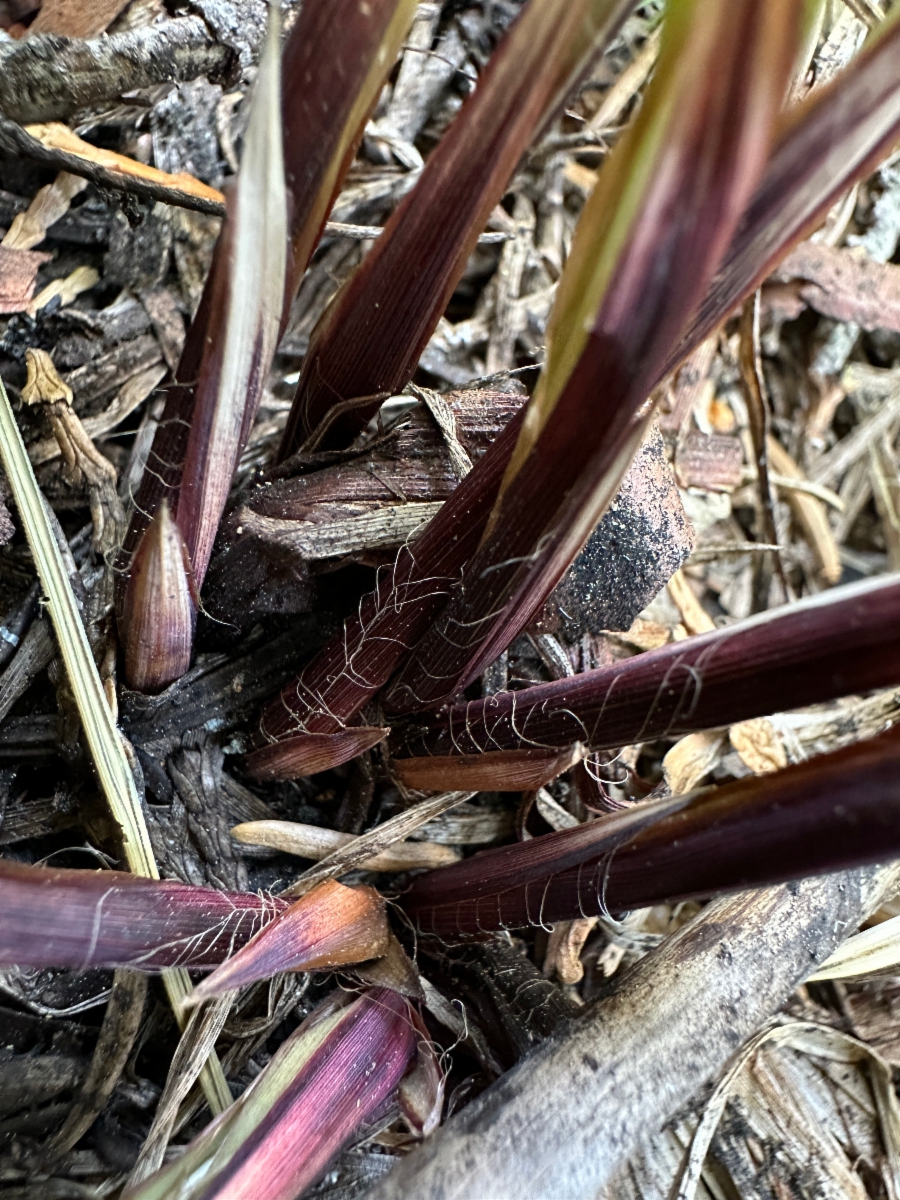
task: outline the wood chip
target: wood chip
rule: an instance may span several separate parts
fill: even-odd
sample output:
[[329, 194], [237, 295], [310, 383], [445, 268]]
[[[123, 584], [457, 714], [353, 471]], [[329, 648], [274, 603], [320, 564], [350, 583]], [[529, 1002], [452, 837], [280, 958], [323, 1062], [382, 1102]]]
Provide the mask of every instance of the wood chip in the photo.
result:
[[698, 786], [715, 765], [721, 754], [725, 734], [720, 731], [703, 731], [682, 737], [666, 754], [663, 760], [663, 769], [667, 783], [674, 794], [685, 793]]
[[729, 731], [729, 737], [732, 745], [746, 766], [756, 774], [764, 774], [784, 768], [789, 764], [783, 741], [771, 721], [766, 718], [758, 718], [734, 724]]
[[95, 268], [87, 266], [79, 266], [65, 278], [54, 280], [41, 290], [26, 308], [29, 316], [33, 317], [53, 300], [59, 298], [61, 308], [67, 306], [79, 295], [95, 286], [100, 280], [100, 274]]
[[801, 298], [815, 310], [838, 321], [852, 321], [867, 330], [878, 329], [900, 330], [900, 266], [875, 262], [858, 251], [824, 245], [806, 241], [797, 246], [779, 268], [778, 277], [784, 279], [798, 278], [806, 281], [800, 289]]
[[75, 155], [82, 159], [124, 179], [129, 178], [145, 181], [163, 189], [204, 200], [218, 206], [224, 205], [224, 194], [185, 172], [172, 174], [139, 162], [126, 156], [96, 147], [81, 138], [66, 126], [58, 122], [26, 125], [25, 132], [47, 149], [56, 150]]
[[57, 34], [69, 37], [86, 38], [102, 33], [128, 4], [130, 0], [91, 0], [90, 4], [81, 0], [44, 0], [40, 10], [29, 28], [28, 36], [39, 34]]
[[45, 253], [0, 245], [0, 313], [14, 313], [26, 310], [32, 298], [37, 272], [41, 265], [52, 257]]
[[742, 483], [743, 449], [739, 437], [715, 434], [707, 435], [699, 430], [692, 430], [676, 445], [675, 470], [677, 480], [680, 487], [696, 487], [709, 491], [731, 491]]
[[579, 983], [584, 978], [584, 967], [581, 961], [581, 953], [588, 937], [597, 924], [598, 917], [590, 917], [555, 923], [550, 935], [543, 967], [543, 974], [549, 979], [555, 975], [565, 986]]
[[69, 211], [72, 199], [87, 187], [87, 180], [65, 172], [60, 172], [52, 183], [44, 186], [37, 193], [26, 211], [16, 215], [1, 244], [13, 249], [29, 250], [43, 240], [48, 229]]

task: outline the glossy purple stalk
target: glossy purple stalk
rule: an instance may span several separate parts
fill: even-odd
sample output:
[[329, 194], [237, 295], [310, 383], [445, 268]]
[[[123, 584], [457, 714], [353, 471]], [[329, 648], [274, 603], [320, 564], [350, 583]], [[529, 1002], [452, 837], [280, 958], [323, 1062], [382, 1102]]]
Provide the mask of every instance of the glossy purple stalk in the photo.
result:
[[130, 967], [155, 972], [173, 966], [208, 968], [218, 965], [288, 906], [287, 902], [270, 896], [221, 892], [170, 881], [149, 880], [122, 872], [53, 869], [0, 860], [0, 964], [23, 967]]
[[418, 877], [404, 899], [404, 907], [421, 929], [445, 937], [559, 921], [770, 884], [900, 857], [900, 728], [769, 775], [749, 777], [711, 791], [693, 793], [686, 806], [651, 823], [618, 849], [604, 828], [622, 818], [619, 813], [576, 828], [489, 851]]
[[[523, 441], [479, 549], [467, 565], [458, 589], [385, 696], [387, 713], [413, 712], [450, 701], [487, 666], [534, 617], [610, 503], [641, 439], [640, 410], [721, 261], [763, 173], [792, 59], [791, 46], [799, 28], [800, 7], [775, 0], [673, 6], [666, 11], [659, 65], [637, 118], [611, 155], [581, 217], [556, 303], [575, 328], [548, 326], [548, 362], [525, 419]], [[573, 366], [567, 362], [569, 340], [582, 334], [581, 322], [590, 322], [586, 341]], [[573, 298], [586, 289], [596, 309], [586, 315]], [[602, 284], [590, 282], [593, 257], [606, 265]], [[610, 205], [617, 215], [611, 225], [605, 211]]]
[[408, 756], [441, 756], [441, 786], [458, 786], [453, 773], [454, 756], [511, 751], [556, 751], [579, 742], [589, 750], [617, 747], [717, 726], [900, 683], [900, 579], [891, 577], [840, 588], [634, 657], [617, 664], [565, 679], [458, 705], [397, 735], [393, 761], [401, 776]]
[[556, 113], [578, 77], [619, 27], [631, 7], [631, 0], [529, 0], [484, 68], [472, 95], [428, 159], [419, 182], [394, 213], [361, 266], [329, 307], [313, 334], [280, 451], [283, 458], [299, 448], [321, 426], [320, 447], [345, 446], [378, 409], [384, 396], [401, 391], [413, 376], [417, 362], [446, 307], [492, 209], [502, 198], [515, 167], [538, 128]]
[[[834, 199], [870, 171], [900, 134], [900, 21], [892, 18], [884, 32], [829, 86], [813, 92], [786, 124], [760, 182], [714, 280], [680, 342], [669, 355], [653, 386], [728, 315], [802, 236], [824, 218]], [[400, 665], [442, 607], [463, 564], [477, 545], [496, 498], [497, 486], [511, 454], [513, 441], [505, 434], [494, 443], [463, 483], [465, 504], [449, 501], [415, 542], [415, 557], [401, 551], [400, 572], [380, 580], [378, 591], [361, 601], [362, 620], [354, 618], [265, 712], [264, 732], [268, 740], [292, 736], [305, 727], [333, 732], [354, 718]], [[317, 695], [327, 693], [329, 698], [341, 694], [334, 721], [326, 704], [317, 703]], [[429, 588], [431, 579], [439, 580], [439, 588]]]

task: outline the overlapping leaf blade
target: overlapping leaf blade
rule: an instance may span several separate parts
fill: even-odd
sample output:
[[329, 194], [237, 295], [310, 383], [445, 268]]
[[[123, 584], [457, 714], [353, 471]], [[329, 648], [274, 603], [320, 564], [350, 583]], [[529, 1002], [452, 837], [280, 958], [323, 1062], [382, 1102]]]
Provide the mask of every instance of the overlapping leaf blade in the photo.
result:
[[866, 177], [897, 141], [900, 124], [900, 91], [896, 84], [900, 62], [900, 11], [894, 10], [866, 45], [856, 60], [828, 86], [816, 91], [787, 114], [764, 173], [719, 270], [682, 339], [667, 360], [665, 374], [724, 320], [763, 280], [796, 243], [820, 224], [831, 206], [857, 181]]
[[515, 788], [514, 771], [535, 770], [534, 787], [560, 773], [554, 757], [577, 746], [582, 752], [626, 745], [732, 723], [842, 696], [900, 683], [900, 637], [896, 623], [900, 604], [900, 583], [890, 578], [849, 586], [642, 654], [623, 662], [566, 679], [455, 706], [424, 723], [416, 723], [396, 737], [391, 764], [398, 778], [415, 788], [472, 786], [473, 770], [480, 772], [479, 787]]
[[586, 539], [615, 492], [640, 439], [639, 410], [717, 268], [763, 170], [792, 65], [803, 5], [676, 3], [668, 6], [660, 61], [638, 117], [605, 164], [597, 187], [584, 208], [548, 328], [548, 362], [532, 399], [486, 535], [449, 604], [386, 696], [387, 710], [401, 712], [432, 706], [453, 697], [528, 623]]
[[193, 1140], [181, 1157], [126, 1194], [129, 1200], [223, 1200], [293, 1200], [318, 1177], [341, 1147], [393, 1096], [416, 1049], [416, 1032], [406, 999], [385, 988], [373, 989], [343, 1008], [326, 1002], [281, 1046], [262, 1074], [221, 1118]]
[[320, 445], [345, 445], [366, 423], [384, 396], [399, 392], [411, 378], [420, 355], [439, 320], [493, 207], [500, 201], [517, 162], [541, 123], [556, 111], [574, 80], [627, 14], [631, 0], [530, 0], [492, 57], [466, 105], [427, 162], [419, 183], [391, 218], [373, 250], [325, 314], [311, 341], [281, 450], [283, 458], [320, 430]]
[[257, 410], [275, 350], [283, 306], [288, 228], [280, 111], [281, 84], [278, 9], [273, 9], [254, 95], [238, 181], [229, 201], [221, 238], [225, 251], [218, 256], [211, 319], [195, 392], [195, 404], [186, 451], [176, 518], [185, 542], [198, 591], [205, 576], [216, 533], [240, 453]]
[[[287, 187], [287, 235], [291, 245], [286, 268], [267, 272], [257, 257], [255, 281], [262, 283], [264, 311], [254, 315], [266, 327], [266, 339], [248, 365], [245, 360], [237, 374], [223, 374], [223, 356], [237, 353], [223, 338], [227, 325], [227, 303], [236, 281], [229, 257], [235, 246], [229, 231], [219, 241], [200, 305], [194, 317], [139, 488], [120, 566], [125, 569], [162, 497], [167, 495], [183, 529], [196, 525], [196, 533], [187, 536], [197, 578], [202, 581], [210, 543], [221, 515], [220, 500], [203, 496], [216, 482], [216, 467], [226, 490], [258, 403], [273, 349], [272, 314], [277, 328], [286, 319], [289, 306], [363, 132], [366, 117], [393, 62], [414, 13], [415, 0], [373, 0], [361, 5], [355, 0], [322, 0], [304, 4], [288, 35], [283, 58], [284, 91], [279, 110], [284, 137], [281, 154], [275, 144], [278, 119], [273, 111], [272, 74], [270, 70], [266, 123], [257, 144], [267, 178], [255, 176], [259, 202], [274, 209], [278, 198], [270, 186], [281, 165]], [[195, 496], [187, 501], [187, 511], [179, 511], [189, 433], [196, 426], [188, 473]], [[223, 459], [210, 467], [209, 434], [216, 424], [228, 443]], [[246, 394], [228, 396], [232, 409], [224, 418], [213, 405], [221, 389], [239, 390], [238, 376], [246, 378]], [[275, 227], [267, 222], [271, 263], [275, 252]], [[252, 257], [248, 243], [237, 246], [245, 263]], [[235, 321], [251, 311], [233, 307]], [[209, 404], [195, 402], [203, 390]], [[336, 26], [343, 32], [338, 42], [332, 34]]]
[[[892, 17], [880, 35], [834, 84], [810, 95], [785, 127], [717, 276], [679, 345], [674, 347], [654, 384], [719, 324], [799, 238], [824, 217], [835, 198], [867, 173], [900, 132], [900, 92], [894, 84], [900, 67], [900, 22]], [[337, 733], [378, 692], [441, 608], [459, 570], [474, 550], [486, 525], [521, 422], [519, 417], [477, 464], [448, 503], [411, 546], [400, 553], [395, 571], [380, 578], [377, 591], [361, 601], [360, 616], [347, 622], [343, 635], [335, 639], [267, 709], [262, 722], [263, 737], [270, 741], [300, 736], [305, 728]]]

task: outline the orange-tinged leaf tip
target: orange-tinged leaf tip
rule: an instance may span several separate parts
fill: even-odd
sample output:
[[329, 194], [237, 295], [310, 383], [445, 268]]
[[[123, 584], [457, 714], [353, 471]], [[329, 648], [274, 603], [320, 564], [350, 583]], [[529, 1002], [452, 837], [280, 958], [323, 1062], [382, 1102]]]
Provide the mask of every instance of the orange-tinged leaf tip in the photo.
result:
[[352, 888], [328, 879], [293, 904], [240, 950], [197, 985], [187, 1003], [194, 1004], [283, 971], [315, 970], [361, 962], [384, 955], [389, 943], [389, 932], [383, 899], [375, 889], [366, 887]]
[[189, 667], [197, 607], [193, 589], [191, 568], [181, 534], [164, 500], [145, 532], [134, 554], [124, 598], [122, 622], [126, 666], [125, 673], [128, 686], [138, 691], [153, 692], [161, 689], [181, 676]]
[[327, 770], [347, 762], [384, 739], [390, 731], [389, 727], [352, 726], [332, 734], [302, 733], [263, 746], [247, 755], [245, 762], [246, 771], [255, 778], [265, 780], [293, 779]]

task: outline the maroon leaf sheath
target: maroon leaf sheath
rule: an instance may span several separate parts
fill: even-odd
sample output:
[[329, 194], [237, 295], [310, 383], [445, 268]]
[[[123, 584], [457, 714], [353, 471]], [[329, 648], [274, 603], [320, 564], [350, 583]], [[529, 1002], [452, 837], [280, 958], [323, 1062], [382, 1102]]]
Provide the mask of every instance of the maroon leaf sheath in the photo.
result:
[[[420, 928], [446, 937], [577, 918], [774, 883], [886, 860], [900, 856], [900, 728], [767, 776], [753, 777], [670, 801], [675, 809], [648, 824], [623, 846], [620, 813], [581, 826], [478, 854], [458, 864], [429, 872], [415, 880], [403, 903]], [[640, 804], [625, 815], [638, 818]]]
[[454, 775], [454, 757], [520, 754], [538, 760], [577, 744], [588, 750], [616, 747], [667, 736], [676, 736], [900, 682], [900, 581], [890, 578], [846, 587], [633, 657], [624, 662], [565, 679], [458, 705], [396, 734], [393, 763], [400, 776], [414, 786], [426, 786], [413, 772], [441, 769], [441, 786], [453, 787], [466, 776], [464, 764]]
[[176, 966], [207, 968], [218, 965], [288, 906], [287, 902], [271, 896], [221, 892], [170, 881], [150, 880], [121, 872], [51, 869], [0, 860], [0, 963], [25, 967], [133, 967], [150, 972]]

